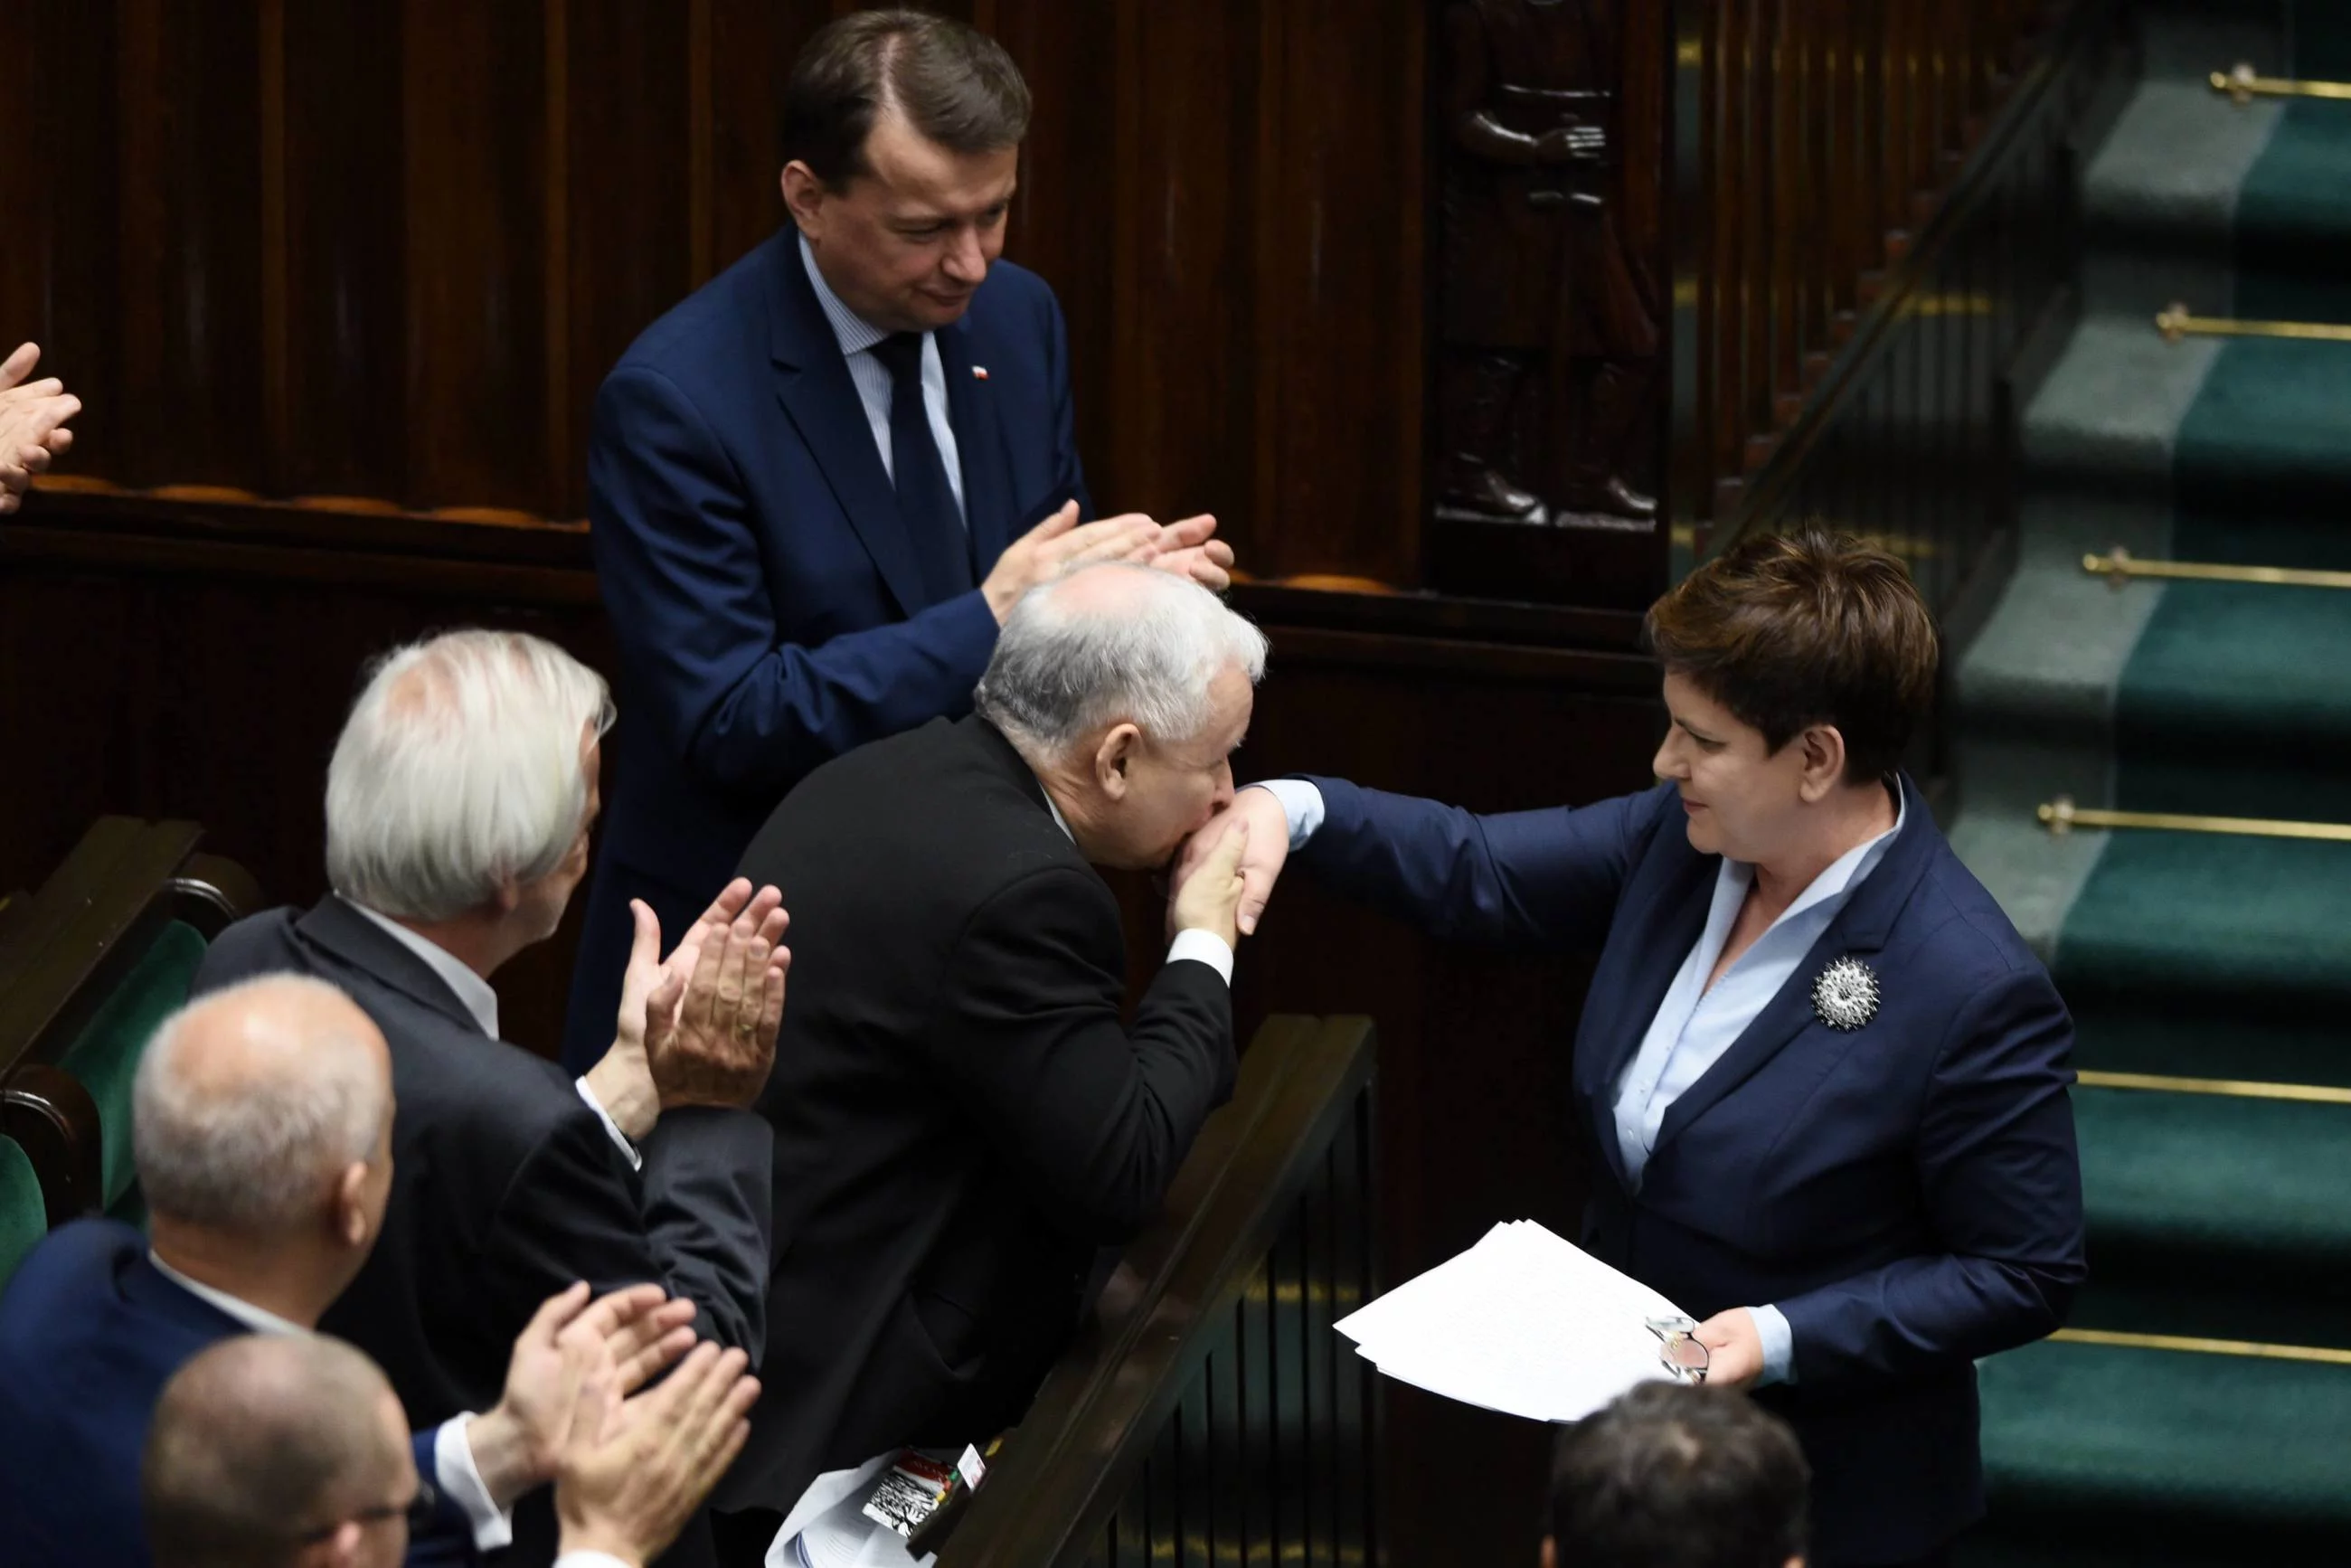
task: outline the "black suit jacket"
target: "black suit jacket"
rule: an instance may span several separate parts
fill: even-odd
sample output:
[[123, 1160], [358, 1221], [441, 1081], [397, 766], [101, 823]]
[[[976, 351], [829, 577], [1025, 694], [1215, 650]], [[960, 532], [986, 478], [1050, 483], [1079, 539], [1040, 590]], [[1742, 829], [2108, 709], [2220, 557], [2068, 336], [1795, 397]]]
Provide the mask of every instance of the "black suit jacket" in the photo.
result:
[[[543, 1300], [584, 1279], [600, 1292], [650, 1280], [698, 1304], [695, 1326], [705, 1336], [761, 1354], [768, 1251], [771, 1139], [765, 1123], [747, 1112], [697, 1108], [666, 1113], [642, 1150], [643, 1172], [633, 1170], [564, 1071], [524, 1050], [488, 1038], [455, 994], [415, 954], [331, 894], [308, 913], [283, 907], [235, 924], [212, 946], [193, 987], [199, 994], [260, 974], [290, 971], [326, 979], [349, 994], [381, 1029], [390, 1049], [395, 1095], [394, 1180], [381, 1239], [352, 1285], [327, 1313], [320, 1327], [361, 1347], [381, 1364], [415, 1427], [430, 1427], [463, 1411], [486, 1411], [499, 1399], [515, 1340]], [[525, 1521], [517, 1517], [517, 1548], [526, 1547]]]
[[750, 1445], [719, 1495], [719, 1506], [788, 1508], [814, 1476], [898, 1445], [980, 1441], [1019, 1418], [1074, 1324], [1093, 1255], [1151, 1218], [1208, 1113], [1229, 1094], [1235, 1066], [1228, 986], [1208, 964], [1184, 960], [1164, 966], [1125, 1025], [1123, 933], [1113, 893], [1055, 821], [1035, 777], [998, 731], [970, 716], [873, 743], [818, 769], [783, 801], [747, 851], [743, 873], [783, 888], [793, 915], [791, 997], [764, 1110], [776, 1130], [776, 1269], [768, 1302], [772, 1336]]

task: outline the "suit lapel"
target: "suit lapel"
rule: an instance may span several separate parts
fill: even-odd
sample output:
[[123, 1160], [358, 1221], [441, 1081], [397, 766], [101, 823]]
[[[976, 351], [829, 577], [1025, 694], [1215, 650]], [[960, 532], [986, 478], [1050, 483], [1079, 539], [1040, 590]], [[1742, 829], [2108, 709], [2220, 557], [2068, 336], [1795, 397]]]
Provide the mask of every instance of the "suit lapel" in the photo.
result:
[[789, 226], [770, 243], [778, 247], [772, 268], [770, 351], [778, 371], [778, 395], [902, 613], [910, 616], [927, 605], [919, 562], [898, 510], [896, 494], [883, 466], [861, 398], [800, 258], [796, 231]]
[[482, 1033], [480, 1023], [444, 981], [424, 962], [335, 894], [330, 894], [297, 924], [299, 935], [345, 963], [477, 1035]]
[[1813, 991], [1822, 971], [1840, 956], [1878, 953], [1942, 840], [1911, 779], [1904, 773], [1898, 779], [1905, 797], [1905, 826], [1882, 860], [1823, 932], [1793, 974], [1733, 1043], [1666, 1112], [1652, 1154], [1653, 1160], [1680, 1131], [1753, 1074], [1813, 1023]]
[[1009, 541], [1008, 530], [1013, 503], [997, 403], [987, 382], [976, 376], [968, 315], [934, 335], [942, 361], [961, 470], [963, 501], [975, 581], [984, 580]]
[[1681, 864], [1669, 870], [1654, 894], [1635, 889], [1619, 915], [1623, 925], [1615, 939], [1625, 943], [1631, 969], [1621, 983], [1602, 990], [1595, 976], [1594, 995], [1604, 999], [1604, 1011], [1594, 1020], [1593, 1039], [1606, 1043], [1607, 1054], [1598, 1060], [1596, 1076], [1588, 1082], [1586, 1091], [1599, 1144], [1619, 1183], [1631, 1189], [1616, 1133], [1614, 1111], [1614, 1087], [1641, 1043], [1675, 977], [1703, 932], [1721, 861], [1688, 851], [1686, 835], [1681, 838]]

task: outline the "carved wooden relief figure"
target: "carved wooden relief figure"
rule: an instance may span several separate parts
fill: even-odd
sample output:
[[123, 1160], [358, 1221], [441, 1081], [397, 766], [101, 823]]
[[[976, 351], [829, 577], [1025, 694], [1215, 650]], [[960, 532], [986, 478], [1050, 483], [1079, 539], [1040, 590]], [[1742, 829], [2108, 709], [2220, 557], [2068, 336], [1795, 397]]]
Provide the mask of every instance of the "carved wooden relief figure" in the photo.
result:
[[1619, 0], [1454, 0], [1446, 10], [1438, 111], [1445, 115], [1438, 401], [1439, 517], [1549, 523], [1593, 514], [1646, 521], [1657, 509], [1638, 481], [1655, 438], [1650, 418], [1659, 350], [1659, 310], [1648, 268], [1627, 249], [1617, 212]]

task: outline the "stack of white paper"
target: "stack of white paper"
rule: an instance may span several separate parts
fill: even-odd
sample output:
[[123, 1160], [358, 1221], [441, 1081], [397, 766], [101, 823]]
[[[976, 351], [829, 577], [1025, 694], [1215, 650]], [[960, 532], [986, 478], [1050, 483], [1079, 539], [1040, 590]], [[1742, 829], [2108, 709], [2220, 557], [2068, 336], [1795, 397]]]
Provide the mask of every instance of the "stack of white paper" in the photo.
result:
[[1335, 1324], [1383, 1374], [1463, 1402], [1545, 1421], [1581, 1420], [1640, 1381], [1667, 1377], [1649, 1318], [1680, 1316], [1673, 1303], [1531, 1220], [1498, 1224], [1475, 1247], [1384, 1295]]

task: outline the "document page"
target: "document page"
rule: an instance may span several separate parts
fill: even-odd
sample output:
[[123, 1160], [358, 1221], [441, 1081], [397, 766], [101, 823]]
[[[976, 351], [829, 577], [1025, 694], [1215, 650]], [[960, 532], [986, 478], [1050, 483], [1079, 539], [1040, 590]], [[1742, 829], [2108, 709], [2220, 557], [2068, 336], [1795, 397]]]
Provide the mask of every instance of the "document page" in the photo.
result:
[[1640, 1381], [1667, 1377], [1648, 1318], [1681, 1315], [1672, 1302], [1531, 1220], [1497, 1224], [1474, 1248], [1393, 1290], [1333, 1326], [1384, 1374], [1458, 1400], [1539, 1420], [1560, 1422], [1582, 1419]]

